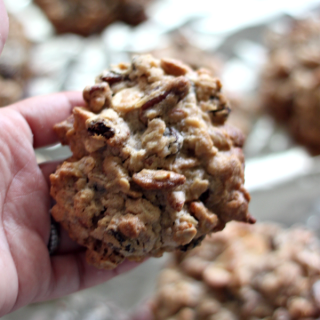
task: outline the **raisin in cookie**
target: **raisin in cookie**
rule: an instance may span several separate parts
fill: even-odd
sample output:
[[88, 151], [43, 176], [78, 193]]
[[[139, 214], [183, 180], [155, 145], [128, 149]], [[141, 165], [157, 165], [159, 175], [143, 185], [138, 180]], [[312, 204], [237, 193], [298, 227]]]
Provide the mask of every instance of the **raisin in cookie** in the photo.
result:
[[120, 20], [134, 26], [137, 25], [146, 19], [145, 8], [151, 0], [66, 0], [34, 0], [37, 5], [44, 11], [48, 18], [53, 24], [58, 33], [67, 33], [69, 32], [87, 36], [94, 33], [99, 33], [107, 26], [115, 21]]
[[152, 303], [155, 320], [246, 320], [263, 319], [278, 320], [319, 319], [320, 313], [320, 248], [318, 239], [309, 231], [302, 228], [282, 229], [278, 226], [273, 224], [259, 224], [252, 226], [239, 223], [230, 223], [223, 232], [210, 235], [203, 241], [201, 246], [188, 253], [176, 255], [170, 268], [164, 269], [158, 278], [158, 288], [154, 299]]
[[157, 60], [150, 55], [134, 57], [131, 64], [121, 64], [98, 76], [95, 85], [86, 87], [83, 94], [88, 106], [74, 108], [72, 117], [54, 127], [63, 144], [70, 146], [73, 156], [61, 165], [51, 177], [51, 194], [56, 201], [52, 211], [54, 218], [64, 226], [74, 240], [87, 247], [87, 261], [98, 267], [113, 268], [127, 258], [138, 262], [148, 256], [161, 256], [163, 252], [178, 249], [184, 252], [200, 244], [206, 234], [223, 229], [226, 223], [231, 220], [254, 222], [248, 213], [249, 194], [244, 187], [244, 158], [242, 153], [243, 135], [236, 129], [224, 124], [230, 111], [227, 101], [221, 92], [221, 82], [204, 69], [196, 72], [179, 61], [168, 59]]
[[268, 61], [263, 71], [261, 85], [261, 89], [262, 101], [266, 109], [277, 119], [284, 122], [288, 127], [294, 138], [299, 142], [305, 145], [314, 153], [320, 153], [320, 96], [319, 92], [320, 84], [320, 40], [319, 36], [320, 30], [320, 19], [310, 19], [306, 20], [293, 21], [286, 31], [282, 33], [269, 33], [270, 40], [269, 42], [270, 50]]

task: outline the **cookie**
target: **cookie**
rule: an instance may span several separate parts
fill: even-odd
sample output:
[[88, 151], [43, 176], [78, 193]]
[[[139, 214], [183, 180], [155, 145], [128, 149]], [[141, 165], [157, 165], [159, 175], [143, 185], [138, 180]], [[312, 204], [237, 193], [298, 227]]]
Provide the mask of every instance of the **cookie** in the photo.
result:
[[158, 287], [152, 305], [155, 320], [243, 320], [266, 319], [274, 320], [319, 319], [320, 313], [320, 251], [319, 242], [315, 235], [309, 231], [300, 227], [284, 229], [274, 224], [267, 224], [247, 225], [240, 223], [230, 223], [223, 232], [207, 236], [201, 246], [188, 253], [175, 255], [172, 265], [161, 272], [158, 281]]
[[130, 64], [120, 64], [98, 76], [95, 85], [86, 87], [83, 93], [87, 106], [74, 108], [72, 116], [54, 128], [62, 143], [70, 146], [73, 156], [62, 164], [51, 177], [51, 194], [57, 203], [52, 210], [53, 217], [63, 225], [73, 239], [87, 247], [87, 261], [100, 268], [114, 268], [125, 259], [140, 261], [147, 256], [161, 256], [163, 252], [177, 250], [186, 251], [200, 244], [206, 234], [222, 230], [227, 222], [233, 220], [254, 223], [248, 212], [249, 195], [244, 186], [244, 158], [242, 153], [243, 135], [239, 130], [225, 124], [229, 111], [228, 102], [221, 92], [221, 82], [205, 70], [193, 71], [190, 67], [178, 61], [170, 59], [157, 60], [150, 55], [135, 56]]
[[17, 81], [9, 79], [5, 79], [0, 76], [0, 107], [3, 107], [11, 104], [17, 101], [22, 98], [23, 94], [23, 89], [22, 87]]
[[277, 120], [282, 121], [296, 140], [307, 147], [314, 153], [320, 154], [320, 97], [319, 93], [320, 81], [320, 58], [318, 52], [320, 49], [320, 41], [319, 37], [320, 27], [320, 19], [311, 19], [293, 21], [286, 31], [282, 33], [273, 33], [269, 34], [269, 44], [270, 50], [267, 63], [263, 71], [260, 90], [263, 105]]
[[74, 33], [85, 36], [95, 33], [99, 33], [108, 25], [118, 20], [123, 21], [134, 26], [146, 20], [145, 8], [150, 1], [150, 0], [73, 0], [35, 0], [35, 3], [42, 9], [54, 26], [58, 34], [59, 33]]
[[8, 105], [17, 101], [23, 97], [24, 88], [29, 77], [29, 72], [28, 67], [30, 47], [31, 45], [29, 41], [26, 37], [22, 26], [19, 22], [13, 15], [9, 15], [9, 32], [7, 41], [0, 57], [0, 107]]
[[192, 40], [183, 35], [181, 31], [176, 31], [168, 36], [168, 41], [167, 45], [162, 48], [159, 48], [153, 51], [152, 52], [153, 56], [160, 59], [166, 57], [180, 60], [181, 61], [196, 70], [202, 68], [206, 69], [216, 76], [220, 76], [222, 67], [222, 59], [218, 58], [217, 55], [203, 50], [193, 44]]

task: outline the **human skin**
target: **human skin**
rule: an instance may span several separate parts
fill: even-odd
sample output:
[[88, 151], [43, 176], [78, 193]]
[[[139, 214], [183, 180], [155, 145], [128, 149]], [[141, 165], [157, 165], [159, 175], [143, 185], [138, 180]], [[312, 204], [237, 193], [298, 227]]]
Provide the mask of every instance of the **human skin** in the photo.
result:
[[50, 230], [50, 215], [49, 174], [54, 171], [57, 163], [49, 163], [38, 166], [34, 149], [55, 143], [57, 138], [52, 128], [55, 123], [59, 123], [70, 115], [73, 107], [84, 105], [81, 92], [67, 92], [28, 99], [0, 109], [0, 317], [30, 303], [57, 298], [88, 287], [96, 285], [132, 268], [138, 263], [126, 262], [112, 271], [100, 270], [88, 265], [85, 260], [84, 252], [81, 248], [70, 240], [66, 234], [62, 232], [62, 239], [58, 252], [50, 257], [47, 247]]
[[2, 0], [0, 0], [0, 52], [1, 54], [4, 45], [7, 38], [9, 25], [8, 16], [6, 12], [4, 4]]

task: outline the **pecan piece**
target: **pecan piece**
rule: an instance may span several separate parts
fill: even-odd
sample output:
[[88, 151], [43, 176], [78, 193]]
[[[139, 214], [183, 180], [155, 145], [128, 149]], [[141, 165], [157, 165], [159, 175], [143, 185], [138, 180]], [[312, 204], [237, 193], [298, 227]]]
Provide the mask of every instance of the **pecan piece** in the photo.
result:
[[168, 194], [167, 199], [170, 206], [170, 207], [179, 212], [180, 211], [181, 211], [185, 203], [186, 197], [184, 192], [182, 191], [177, 191], [169, 193]]
[[106, 82], [110, 85], [110, 86], [123, 80], [124, 80], [124, 76], [121, 74], [117, 73], [114, 71], [105, 71], [100, 75], [98, 79], [101, 81]]
[[170, 189], [178, 186], [184, 184], [186, 180], [185, 176], [171, 171], [161, 170], [153, 170], [143, 169], [141, 172], [133, 174], [133, 181], [138, 185], [144, 189], [155, 190], [166, 189]]
[[232, 276], [229, 271], [223, 268], [216, 266], [212, 263], [205, 269], [202, 276], [205, 283], [209, 286], [213, 288], [223, 288], [229, 285], [232, 280]]
[[228, 117], [231, 111], [229, 104], [224, 95], [223, 95], [219, 93], [209, 98], [211, 99], [207, 100], [209, 101], [203, 101], [200, 103], [202, 110], [204, 110], [210, 113], [211, 119], [213, 123], [218, 123], [220, 124], [225, 122], [225, 121]]
[[191, 212], [199, 222], [199, 227], [203, 234], [204, 233], [208, 233], [213, 231], [218, 224], [219, 223], [219, 219], [217, 215], [211, 212], [206, 208], [202, 202], [192, 202], [190, 205], [190, 210]]
[[105, 119], [98, 118], [98, 119], [92, 121], [91, 120], [87, 126], [87, 130], [90, 136], [102, 136], [107, 139], [108, 139], [112, 138], [115, 134], [115, 129], [114, 129], [109, 121]]
[[141, 233], [142, 232], [146, 230], [146, 227], [139, 217], [136, 216], [132, 214], [125, 214], [121, 219], [119, 225], [119, 231], [126, 237], [130, 239], [134, 239], [138, 238]]
[[115, 111], [127, 113], [139, 107], [138, 105], [143, 95], [143, 94], [138, 88], [134, 87], [132, 88], [127, 88], [120, 91], [116, 93], [114, 97], [112, 99], [112, 104]]
[[86, 102], [87, 102], [89, 107], [92, 112], [96, 112], [96, 113], [100, 112], [103, 107], [107, 108], [108, 107], [110, 106], [111, 102], [111, 90], [108, 84], [103, 82], [103, 83], [96, 84], [92, 86], [88, 86], [84, 89], [83, 93], [83, 97]]
[[178, 60], [166, 58], [162, 58], [164, 59], [161, 59], [161, 66], [162, 68], [167, 74], [176, 76], [180, 76], [184, 75], [189, 72], [192, 71], [189, 67]]
[[189, 92], [190, 84], [189, 80], [185, 77], [184, 76], [180, 76], [169, 81], [163, 86], [159, 88], [156, 88], [149, 96], [144, 99], [143, 98], [140, 102], [140, 106], [142, 110], [146, 110], [146, 109], [150, 108], [166, 99], [169, 94], [171, 94], [175, 95], [178, 99], [178, 101], [182, 100], [188, 93]]

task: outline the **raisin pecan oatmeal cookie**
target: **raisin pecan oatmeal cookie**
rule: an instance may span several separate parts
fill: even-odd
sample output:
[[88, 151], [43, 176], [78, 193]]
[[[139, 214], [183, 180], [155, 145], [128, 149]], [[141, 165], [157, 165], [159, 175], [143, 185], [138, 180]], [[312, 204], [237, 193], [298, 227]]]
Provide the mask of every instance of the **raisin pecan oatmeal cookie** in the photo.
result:
[[249, 194], [244, 187], [244, 160], [242, 152], [243, 137], [239, 130], [224, 124], [230, 111], [226, 100], [221, 91], [221, 82], [205, 70], [194, 71], [179, 61], [168, 59], [158, 60], [149, 55], [135, 56], [130, 64], [121, 64], [98, 76], [95, 85], [86, 87], [83, 94], [88, 107], [76, 107], [68, 120], [54, 126], [62, 144], [69, 145], [74, 156], [63, 163], [51, 177], [51, 194], [57, 203], [52, 210], [53, 217], [68, 230], [71, 237], [87, 248], [87, 260], [96, 267], [113, 268], [125, 259], [140, 261], [146, 256], [161, 256], [163, 252], [178, 249], [185, 251], [193, 248], [201, 242], [206, 234], [223, 229], [226, 223], [231, 220], [254, 222], [248, 213]]
[[320, 75], [320, 57], [319, 53], [320, 47], [320, 19], [310, 19], [306, 20], [293, 21], [286, 32], [280, 33], [269, 33], [270, 51], [268, 61], [262, 75], [261, 91], [263, 104], [277, 120], [283, 121], [288, 127], [294, 138], [299, 142], [309, 147], [312, 152], [316, 153], [320, 153]]
[[230, 223], [223, 232], [207, 236], [200, 246], [190, 252], [182, 254], [177, 253], [171, 266], [163, 270], [158, 279], [158, 288], [152, 304], [155, 320], [256, 320], [260, 319], [269, 320], [306, 320], [319, 319], [320, 313], [320, 249], [318, 239], [308, 230], [297, 227], [290, 229], [284, 229], [274, 224], [267, 224], [247, 225], [239, 223]]
[[69, 32], [87, 36], [94, 33], [99, 33], [107, 26], [115, 21], [120, 20], [134, 26], [146, 20], [145, 8], [151, 0], [66, 0], [34, 0], [35, 3], [42, 9], [54, 26], [58, 33], [67, 33]]

